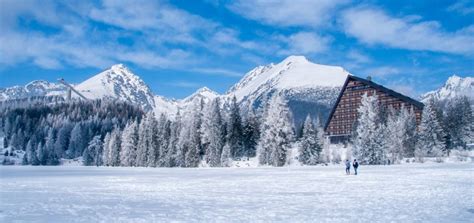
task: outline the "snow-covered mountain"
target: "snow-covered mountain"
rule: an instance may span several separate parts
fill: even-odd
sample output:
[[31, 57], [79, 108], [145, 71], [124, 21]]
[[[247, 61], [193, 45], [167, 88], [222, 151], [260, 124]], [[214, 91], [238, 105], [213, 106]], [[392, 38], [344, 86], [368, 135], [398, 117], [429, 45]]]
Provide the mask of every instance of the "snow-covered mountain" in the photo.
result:
[[453, 74], [446, 82], [442, 87], [436, 90], [428, 92], [422, 95], [420, 99], [424, 102], [427, 102], [432, 99], [436, 101], [444, 101], [458, 97], [463, 96], [467, 96], [471, 102], [474, 102], [474, 77], [468, 77], [462, 78]]
[[[314, 117], [318, 116], [324, 121], [333, 105], [346, 78], [350, 73], [341, 67], [324, 65], [312, 63], [302, 56], [290, 56], [279, 63], [256, 67], [250, 71], [237, 83], [224, 94], [220, 95], [206, 87], [201, 88], [191, 95], [181, 100], [170, 99], [153, 94], [149, 87], [136, 75], [122, 64], [117, 64], [79, 84], [74, 84], [75, 88], [88, 98], [92, 99], [101, 98], [106, 98], [122, 100], [141, 106], [145, 111], [154, 111], [156, 115], [166, 114], [172, 117], [179, 111], [183, 114], [190, 110], [196, 102], [202, 101], [206, 104], [216, 97], [220, 97], [223, 102], [227, 102], [235, 95], [244, 112], [245, 110], [264, 107], [265, 103], [273, 94], [278, 93], [282, 94], [288, 99], [290, 108], [294, 114], [296, 125], [300, 124], [308, 113]], [[0, 89], [0, 101], [24, 98], [35, 96], [66, 95], [66, 89], [63, 85], [44, 81], [34, 81], [24, 86], [16, 86], [8, 88]], [[463, 78], [456, 76], [451, 76], [444, 86], [437, 90], [426, 93], [421, 97], [424, 102], [432, 98], [439, 100], [444, 100], [453, 98], [464, 94], [474, 101], [474, 77]]]
[[257, 97], [259, 95], [272, 89], [284, 90], [305, 89], [319, 87], [338, 87], [342, 86], [346, 78], [349, 73], [341, 67], [316, 64], [309, 61], [303, 56], [290, 56], [276, 65], [272, 64], [264, 66], [259, 66], [247, 73], [242, 80], [232, 87], [226, 94], [230, 94], [235, 95], [239, 101], [252, 97]]
[[199, 89], [194, 93], [180, 101], [181, 106], [186, 106], [186, 104], [190, 103], [195, 100], [201, 100], [201, 99], [205, 102], [203, 103], [207, 103], [209, 102], [215, 98], [220, 96], [221, 95], [214, 91], [206, 87], [203, 87]]
[[65, 91], [65, 87], [60, 84], [51, 83], [47, 81], [37, 80], [38, 81], [33, 81], [24, 86], [15, 86], [7, 88], [0, 89], [0, 101], [27, 98], [37, 96], [55, 95], [63, 93]]
[[152, 110], [155, 106], [155, 96], [145, 82], [127, 68], [122, 64], [117, 64], [106, 70], [75, 86], [76, 89], [89, 99], [108, 98], [118, 99], [139, 105], [146, 110]]
[[264, 66], [259, 66], [247, 73], [242, 79], [227, 92], [228, 97], [235, 96], [243, 108], [256, 108], [260, 107], [275, 93], [279, 93], [284, 94], [289, 101], [290, 108], [293, 112], [296, 124], [300, 124], [308, 113], [314, 117], [319, 116], [325, 120], [336, 99], [343, 84], [349, 73], [341, 67], [324, 65], [312, 63], [302, 56], [291, 56], [277, 64], [271, 64]]
[[[296, 119], [302, 121], [309, 111], [313, 115], [326, 115], [332, 106], [344, 81], [349, 73], [340, 67], [323, 65], [312, 63], [302, 56], [291, 56], [277, 64], [272, 64], [257, 67], [248, 72], [245, 76], [224, 95], [220, 95], [206, 87], [201, 88], [191, 95], [181, 100], [168, 99], [161, 96], [154, 95], [144, 81], [122, 64], [117, 64], [79, 84], [73, 86], [86, 97], [90, 99], [105, 98], [122, 100], [139, 105], [147, 111], [153, 111], [158, 115], [164, 113], [174, 117], [178, 110], [185, 114], [193, 105], [201, 100], [206, 104], [215, 98], [220, 97], [225, 103], [235, 95], [243, 108], [257, 108], [262, 106], [267, 99], [276, 92], [280, 92], [288, 98], [290, 106], [294, 113]], [[46, 81], [35, 81], [23, 87], [17, 86], [0, 90], [0, 100], [23, 98], [32, 96], [65, 95], [66, 88], [60, 84], [50, 83]], [[78, 96], [73, 94], [74, 98]]]

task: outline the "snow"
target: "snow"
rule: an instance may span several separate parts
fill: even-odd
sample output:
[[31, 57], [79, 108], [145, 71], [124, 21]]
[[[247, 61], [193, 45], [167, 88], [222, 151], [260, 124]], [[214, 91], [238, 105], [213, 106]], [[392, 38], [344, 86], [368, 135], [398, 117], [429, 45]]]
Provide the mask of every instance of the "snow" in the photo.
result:
[[75, 86], [76, 90], [82, 93], [85, 97], [90, 99], [105, 98], [114, 98], [130, 102], [141, 106], [146, 110], [151, 110], [154, 106], [155, 99], [151, 89], [146, 85], [144, 81], [122, 64], [117, 64], [112, 66], [108, 69]]
[[470, 222], [474, 216], [474, 182], [472, 177], [473, 163], [457, 163], [431, 164], [412, 164], [385, 166], [360, 166], [358, 176], [344, 174], [343, 165], [334, 166], [267, 168], [216, 168], [186, 169], [84, 167], [65, 166], [45, 167], [19, 166], [0, 166], [0, 222], [203, 222], [364, 222], [368, 220], [375, 222]]
[[220, 95], [216, 92], [206, 87], [203, 87], [199, 89], [194, 93], [182, 100], [181, 99], [181, 103], [186, 103], [191, 102], [197, 98], [202, 98], [206, 100], [206, 102], [208, 102], [213, 99], [219, 96]]
[[178, 104], [176, 101], [167, 99], [167, 98], [160, 96], [155, 96], [154, 99], [155, 106], [153, 109], [153, 111], [157, 117], [162, 114], [169, 115], [167, 116], [173, 119], [178, 109]]
[[431, 99], [434, 99], [438, 101], [441, 101], [461, 96], [466, 96], [472, 101], [474, 101], [474, 77], [468, 77], [462, 78], [456, 75], [452, 75], [446, 82], [442, 87], [434, 91], [427, 92], [421, 96], [422, 101], [426, 103]]
[[228, 92], [229, 95], [235, 95], [239, 101], [249, 95], [268, 90], [267, 88], [286, 89], [322, 87], [341, 87], [349, 74], [349, 73], [341, 67], [316, 64], [309, 61], [303, 56], [290, 56], [276, 65], [271, 64], [266, 66], [261, 66], [254, 69], [245, 75], [243, 79]]

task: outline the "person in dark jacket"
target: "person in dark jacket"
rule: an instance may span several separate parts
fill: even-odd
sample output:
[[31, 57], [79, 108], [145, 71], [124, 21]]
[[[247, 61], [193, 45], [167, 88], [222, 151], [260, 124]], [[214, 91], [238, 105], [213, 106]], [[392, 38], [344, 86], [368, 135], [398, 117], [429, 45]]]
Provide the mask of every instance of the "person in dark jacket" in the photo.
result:
[[354, 159], [353, 164], [354, 169], [355, 173], [356, 176], [357, 174], [357, 169], [359, 165], [356, 159]]
[[350, 162], [348, 159], [345, 161], [346, 169], [346, 174], [349, 175], [350, 175]]

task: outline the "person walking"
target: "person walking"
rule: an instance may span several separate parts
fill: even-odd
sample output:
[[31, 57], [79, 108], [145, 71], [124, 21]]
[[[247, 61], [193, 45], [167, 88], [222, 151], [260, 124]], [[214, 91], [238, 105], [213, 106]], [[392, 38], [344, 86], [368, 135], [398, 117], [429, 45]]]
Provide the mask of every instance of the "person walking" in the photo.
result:
[[345, 162], [346, 168], [346, 175], [350, 175], [350, 162], [347, 158]]
[[354, 159], [353, 164], [354, 169], [355, 173], [356, 176], [357, 174], [357, 169], [359, 165], [356, 159]]

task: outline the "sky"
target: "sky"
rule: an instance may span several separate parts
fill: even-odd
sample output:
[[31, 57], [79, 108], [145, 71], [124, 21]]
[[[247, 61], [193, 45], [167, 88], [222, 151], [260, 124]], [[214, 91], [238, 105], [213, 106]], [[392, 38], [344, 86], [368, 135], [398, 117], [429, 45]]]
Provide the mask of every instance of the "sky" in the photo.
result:
[[177, 0], [141, 0], [65, 1], [0, 0], [0, 88], [26, 84], [34, 80], [56, 81], [60, 76], [72, 83], [79, 83], [117, 63], [123, 63], [146, 82], [155, 94], [176, 98], [184, 98], [199, 88], [206, 86], [222, 94], [241, 79], [245, 73], [257, 66], [279, 62], [290, 55], [302, 55], [315, 63], [342, 66], [352, 74], [363, 77], [370, 75], [377, 82], [413, 97], [442, 86], [449, 76], [455, 74], [462, 77], [474, 75], [474, 1], [465, 0], [453, 1], [428, 0], [424, 1], [400, 0], [396, 1], [298, 0], [264, 1], [260, 0], [234, 1], [206, 0], [197, 1]]

